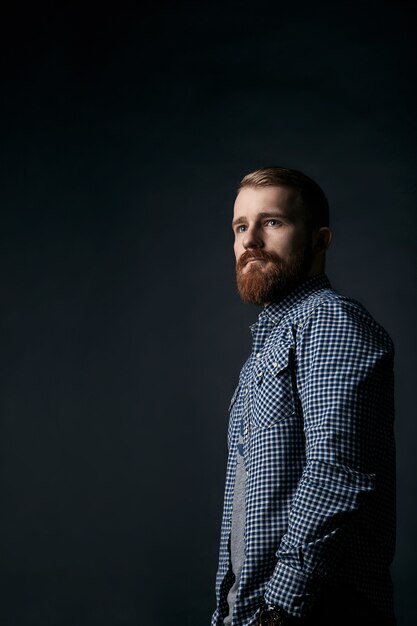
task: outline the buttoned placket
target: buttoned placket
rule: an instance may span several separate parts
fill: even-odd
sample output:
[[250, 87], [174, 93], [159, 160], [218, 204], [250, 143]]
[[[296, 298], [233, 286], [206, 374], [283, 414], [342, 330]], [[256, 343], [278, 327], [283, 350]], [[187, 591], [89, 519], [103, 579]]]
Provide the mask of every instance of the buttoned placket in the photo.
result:
[[248, 367], [245, 374], [244, 404], [243, 419], [243, 444], [245, 465], [247, 472], [249, 478], [251, 474], [250, 451], [250, 444], [251, 438], [254, 389], [258, 383], [256, 379], [263, 376], [263, 369], [258, 367], [263, 355], [263, 350], [266, 341], [274, 325], [274, 323], [267, 314], [264, 308], [258, 316], [258, 321], [250, 326], [252, 337], [252, 351]]

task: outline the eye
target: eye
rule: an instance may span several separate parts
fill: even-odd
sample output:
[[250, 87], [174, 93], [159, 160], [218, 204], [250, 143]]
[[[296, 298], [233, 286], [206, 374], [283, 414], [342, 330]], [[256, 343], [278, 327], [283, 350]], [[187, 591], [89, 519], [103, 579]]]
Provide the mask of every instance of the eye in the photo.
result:
[[239, 233], [244, 232], [246, 228], [246, 226], [242, 224], [243, 225], [238, 225], [236, 229], [236, 232]]
[[275, 227], [273, 226], [277, 226], [281, 225], [281, 222], [278, 220], [274, 218], [269, 218], [271, 219], [266, 220], [265, 225]]

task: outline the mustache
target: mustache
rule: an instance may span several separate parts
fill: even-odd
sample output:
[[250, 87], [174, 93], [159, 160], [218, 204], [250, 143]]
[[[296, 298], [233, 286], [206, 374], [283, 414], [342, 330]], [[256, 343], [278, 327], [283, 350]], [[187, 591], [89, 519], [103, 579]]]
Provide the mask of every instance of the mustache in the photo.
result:
[[262, 260], [266, 262], [271, 261], [276, 263], [281, 261], [281, 258], [276, 253], [268, 252], [264, 250], [260, 249], [255, 249], [251, 250], [246, 250], [240, 257], [236, 264], [236, 267], [238, 270], [243, 268], [247, 264], [249, 260], [253, 259]]

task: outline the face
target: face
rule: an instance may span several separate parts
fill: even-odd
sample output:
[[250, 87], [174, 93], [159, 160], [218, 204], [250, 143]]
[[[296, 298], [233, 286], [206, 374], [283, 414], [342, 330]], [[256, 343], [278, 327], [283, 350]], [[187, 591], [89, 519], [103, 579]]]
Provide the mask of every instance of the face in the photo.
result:
[[297, 191], [289, 188], [276, 186], [254, 188], [250, 187], [243, 188], [238, 194], [234, 206], [233, 226], [237, 284], [240, 295], [244, 301], [255, 304], [264, 304], [281, 299], [300, 282], [314, 271], [313, 263], [314, 259], [312, 235], [305, 222], [304, 213]]

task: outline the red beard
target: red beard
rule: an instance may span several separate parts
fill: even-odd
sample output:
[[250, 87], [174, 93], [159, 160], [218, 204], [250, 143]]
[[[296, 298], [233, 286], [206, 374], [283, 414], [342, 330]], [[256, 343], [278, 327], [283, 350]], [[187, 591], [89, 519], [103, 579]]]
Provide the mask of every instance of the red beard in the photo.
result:
[[[238, 292], [243, 301], [252, 304], [262, 305], [282, 299], [286, 295], [308, 276], [312, 260], [312, 252], [308, 249], [302, 249], [288, 261], [283, 260], [279, 255], [256, 248], [243, 252], [236, 264], [236, 275]], [[243, 269], [249, 259], [261, 259], [261, 263], [251, 263], [243, 273]]]

